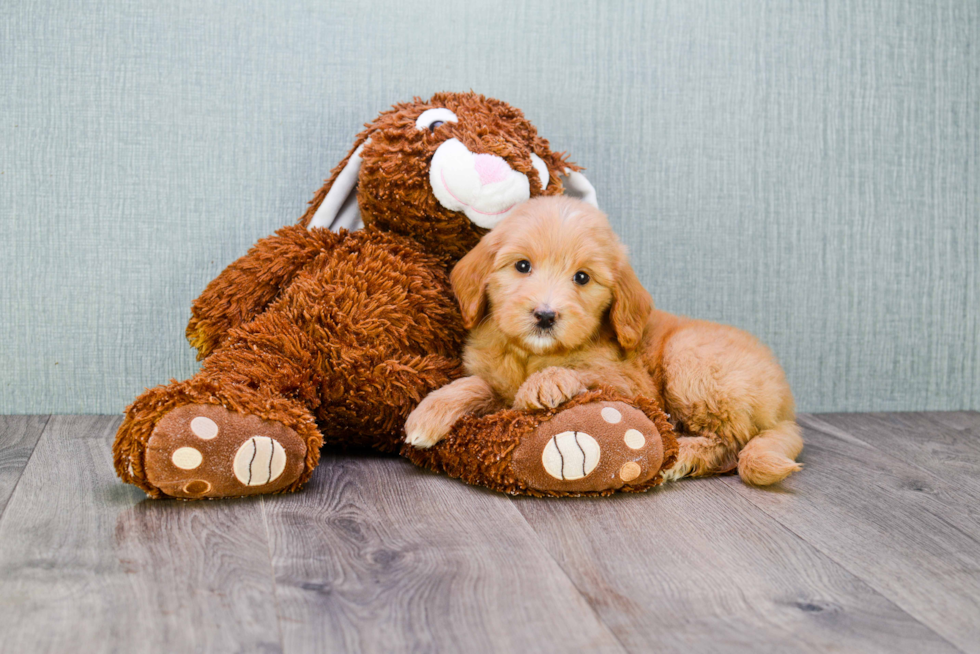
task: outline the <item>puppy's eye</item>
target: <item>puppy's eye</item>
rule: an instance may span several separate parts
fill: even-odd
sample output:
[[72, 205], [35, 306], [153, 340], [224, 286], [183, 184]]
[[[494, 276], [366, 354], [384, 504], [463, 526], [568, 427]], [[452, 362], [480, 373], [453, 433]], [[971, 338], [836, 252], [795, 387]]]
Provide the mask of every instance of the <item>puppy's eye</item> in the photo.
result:
[[524, 274], [528, 273], [531, 269], [531, 265], [530, 261], [526, 260], [521, 260], [515, 263], [515, 267], [518, 272]]
[[429, 127], [429, 131], [433, 131], [438, 127], [444, 124], [444, 121], [438, 120], [434, 121]]
[[587, 284], [590, 280], [590, 276], [586, 272], [582, 271], [577, 271], [573, 278], [574, 282], [579, 285], [583, 285]]

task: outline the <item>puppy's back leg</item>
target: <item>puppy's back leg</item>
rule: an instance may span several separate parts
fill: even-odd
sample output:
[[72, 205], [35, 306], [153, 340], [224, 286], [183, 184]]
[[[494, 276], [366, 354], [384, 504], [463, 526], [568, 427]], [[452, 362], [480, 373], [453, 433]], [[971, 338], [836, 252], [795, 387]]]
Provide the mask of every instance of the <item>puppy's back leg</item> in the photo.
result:
[[776, 483], [801, 467], [792, 460], [802, 451], [802, 440], [794, 419], [792, 395], [780, 366], [767, 348], [749, 334], [730, 327], [699, 321], [691, 321], [673, 333], [665, 344], [662, 361], [665, 383], [664, 399], [668, 410], [685, 425], [691, 436], [678, 439], [680, 450], [677, 464], [670, 476], [674, 479], [684, 476], [701, 476], [729, 471], [738, 466], [740, 476], [747, 483], [762, 485]]
[[697, 435], [678, 434], [677, 438], [679, 449], [677, 461], [673, 467], [663, 475], [666, 481], [672, 481], [686, 477], [699, 477], [726, 473], [736, 468], [738, 464], [738, 447], [728, 442], [717, 434], [705, 431]]

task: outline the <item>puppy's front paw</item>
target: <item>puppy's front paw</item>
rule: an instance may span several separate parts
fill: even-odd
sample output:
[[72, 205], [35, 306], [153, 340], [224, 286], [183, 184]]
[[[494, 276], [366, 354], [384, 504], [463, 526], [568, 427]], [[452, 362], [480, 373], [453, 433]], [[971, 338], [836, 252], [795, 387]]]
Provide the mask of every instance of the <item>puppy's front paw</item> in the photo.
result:
[[517, 391], [513, 406], [519, 409], [533, 409], [554, 408], [573, 398], [587, 389], [577, 373], [567, 368], [552, 367], [530, 375]]
[[445, 437], [445, 434], [439, 434], [432, 430], [428, 431], [422, 430], [415, 430], [407, 432], [406, 442], [414, 447], [421, 449], [427, 449], [435, 445]]
[[429, 410], [429, 407], [420, 405], [410, 415], [406, 423], [406, 443], [420, 449], [426, 449], [433, 446], [445, 438], [451, 426], [442, 423], [434, 411]]

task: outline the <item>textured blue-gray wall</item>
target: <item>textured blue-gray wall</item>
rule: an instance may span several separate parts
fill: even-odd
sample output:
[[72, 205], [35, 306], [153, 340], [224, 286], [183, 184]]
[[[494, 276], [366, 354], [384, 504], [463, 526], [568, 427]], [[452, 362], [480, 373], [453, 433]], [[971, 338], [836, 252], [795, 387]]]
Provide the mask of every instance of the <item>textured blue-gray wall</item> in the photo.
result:
[[218, 272], [259, 238], [294, 220], [365, 121], [396, 101], [441, 90], [474, 89], [521, 106], [552, 144], [583, 165], [633, 254], [637, 268], [662, 308], [739, 325], [764, 338], [781, 357], [804, 410], [980, 409], [980, 2], [923, 0], [540, 2], [271, 2], [37, 2], [6, 0], [0, 12], [0, 412], [119, 412], [143, 387], [191, 375], [197, 366], [182, 336], [192, 300]]

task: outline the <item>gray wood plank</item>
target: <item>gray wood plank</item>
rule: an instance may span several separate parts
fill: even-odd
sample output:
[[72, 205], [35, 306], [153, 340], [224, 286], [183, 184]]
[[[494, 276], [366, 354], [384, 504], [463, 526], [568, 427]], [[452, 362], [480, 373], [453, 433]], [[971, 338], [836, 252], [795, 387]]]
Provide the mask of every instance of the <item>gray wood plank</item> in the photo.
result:
[[930, 497], [923, 501], [923, 506], [941, 518], [944, 523], [980, 542], [980, 445], [974, 425], [980, 428], [980, 421], [951, 416], [943, 417], [937, 413], [866, 413], [862, 414], [833, 414], [803, 417], [815, 430], [825, 435], [873, 448], [901, 463], [917, 473], [917, 477], [907, 482], [906, 489]]
[[715, 478], [680, 482], [644, 495], [583, 500], [547, 501], [520, 499], [514, 502], [568, 574], [628, 650], [635, 652], [770, 652], [809, 651], [886, 652], [957, 651], [954, 647], [821, 553], [732, 492]]
[[53, 417], [45, 430], [0, 522], [0, 649], [11, 652], [42, 652], [281, 651], [269, 563], [268, 542], [258, 500], [203, 503], [146, 500], [141, 492], [118, 481], [113, 474], [110, 445], [120, 419], [113, 417]]
[[45, 415], [23, 415], [21, 416], [0, 416], [0, 516], [2, 516], [8, 501], [49, 418]]
[[[821, 414], [817, 417], [824, 428], [828, 425], [937, 476], [947, 481], [951, 487], [969, 491], [965, 502], [980, 496], [980, 412], [923, 412], [914, 413]], [[976, 533], [980, 536], [980, 528]]]
[[937, 421], [949, 427], [961, 432], [965, 432], [967, 436], [971, 435], [975, 437], [980, 436], [980, 411], [950, 411], [946, 412], [922, 412], [918, 414]]
[[507, 497], [420, 471], [403, 459], [356, 456], [325, 456], [306, 491], [298, 496], [265, 497], [286, 652], [327, 651], [395, 652], [412, 651], [519, 652], [523, 651], [622, 652], [621, 646], [543, 547]]
[[970, 487], [930, 472], [922, 464], [925, 459], [897, 450], [896, 441], [879, 447], [817, 416], [800, 416], [808, 446], [804, 453], [805, 471], [785, 481], [781, 489], [766, 490], [751, 488], [730, 477], [720, 482], [767, 513], [943, 637], [967, 652], [980, 652], [980, 532], [974, 511], [979, 495]]

